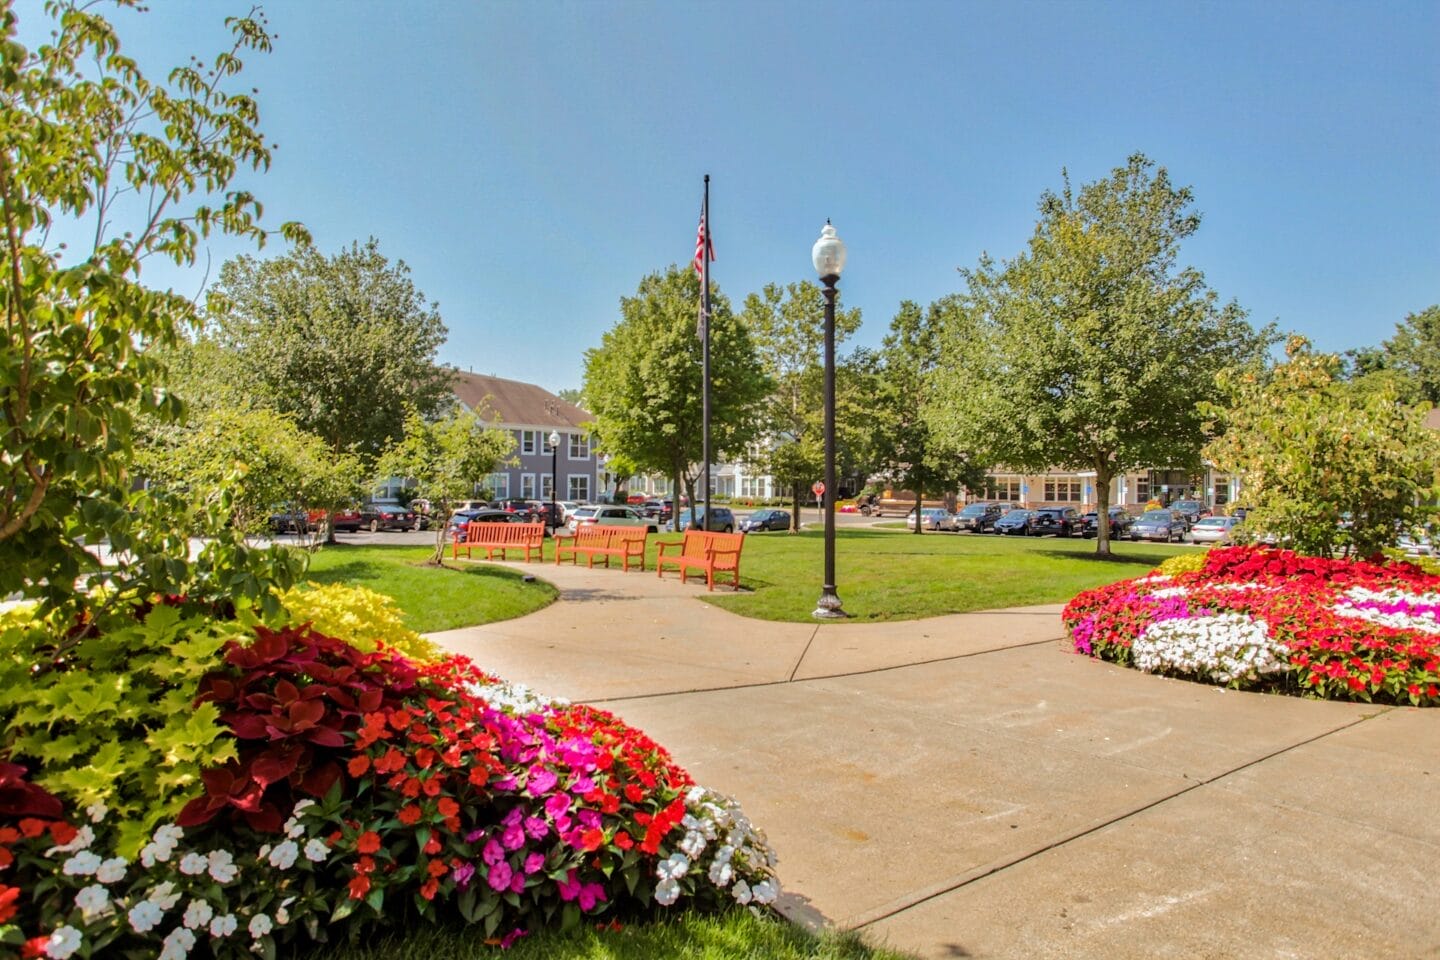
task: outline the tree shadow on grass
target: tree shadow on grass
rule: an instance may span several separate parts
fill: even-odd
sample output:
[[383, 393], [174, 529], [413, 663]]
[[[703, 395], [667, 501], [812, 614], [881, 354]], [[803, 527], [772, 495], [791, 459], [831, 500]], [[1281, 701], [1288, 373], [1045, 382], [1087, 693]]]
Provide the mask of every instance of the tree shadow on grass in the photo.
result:
[[1130, 565], [1148, 568], [1153, 568], [1176, 554], [1170, 553], [1130, 553], [1103, 555], [1073, 551], [1047, 550], [1036, 550], [1035, 554], [1055, 559], [1078, 561], [1086, 561], [1103, 564], [1116, 565]]
[[383, 577], [388, 564], [362, 559], [355, 559], [321, 570], [311, 570], [306, 573], [304, 579], [324, 584], [339, 583], [379, 579]]

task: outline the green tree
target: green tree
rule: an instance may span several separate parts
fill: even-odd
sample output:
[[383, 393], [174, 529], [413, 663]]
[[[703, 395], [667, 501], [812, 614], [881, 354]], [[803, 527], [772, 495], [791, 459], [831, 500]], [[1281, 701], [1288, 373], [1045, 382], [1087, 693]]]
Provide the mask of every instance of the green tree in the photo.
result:
[[[941, 367], [943, 330], [955, 331], [964, 318], [953, 297], [934, 302], [925, 312], [913, 301], [903, 301], [883, 342], [875, 408], [877, 466], [899, 488], [914, 492], [917, 518], [925, 495], [942, 495], [963, 486], [977, 488], [984, 483], [985, 468], [979, 459], [958, 448], [948, 437], [934, 435], [925, 411], [932, 401], [936, 371]], [[917, 522], [913, 531], [920, 535], [924, 526]]]
[[565, 401], [574, 405], [583, 407], [582, 398], [582, 391], [577, 388], [563, 388], [557, 391], [556, 396]]
[[475, 484], [512, 456], [516, 440], [509, 431], [488, 427], [477, 413], [453, 411], [440, 420], [429, 420], [413, 413], [406, 419], [404, 437], [383, 453], [378, 465], [379, 474], [387, 476], [403, 476], [415, 480], [414, 494], [430, 501], [435, 524], [436, 550], [430, 562], [437, 565], [443, 562], [446, 535], [453, 504], [472, 495]]
[[1200, 223], [1189, 188], [1173, 186], [1164, 169], [1137, 153], [1108, 177], [1072, 193], [1067, 177], [1063, 192], [1042, 194], [1039, 220], [1026, 251], [1000, 265], [984, 256], [975, 269], [962, 271], [969, 289], [957, 302], [955, 334], [947, 337], [945, 360], [935, 378], [937, 397], [930, 407], [931, 429], [1012, 469], [1042, 470], [1052, 467], [1094, 471], [1101, 523], [1096, 552], [1109, 555], [1108, 503], [1111, 480], [1121, 472], [1146, 466], [1198, 466], [1204, 422], [1197, 405], [1216, 396], [1216, 373], [1260, 354], [1273, 339], [1268, 330], [1257, 334], [1234, 302], [1221, 306], [1198, 270], [1176, 264], [1180, 242], [1194, 233]]
[[1268, 369], [1255, 366], [1228, 371], [1221, 376], [1222, 400], [1205, 408], [1215, 419], [1216, 438], [1205, 447], [1205, 455], [1220, 469], [1242, 473], [1248, 511], [1242, 528], [1251, 538], [1272, 538], [1303, 553], [1331, 556], [1341, 552], [1368, 556], [1393, 543], [1399, 533], [1415, 533], [1433, 519], [1436, 471], [1440, 466], [1440, 436], [1423, 425], [1428, 404], [1406, 404], [1393, 381], [1360, 386], [1341, 379], [1342, 361], [1337, 355], [1315, 354], [1304, 337], [1292, 336], [1286, 345], [1287, 360]]
[[[587, 351], [583, 394], [591, 403], [599, 449], [622, 457], [637, 470], [659, 472], [673, 479], [677, 491], [683, 487], [695, 503], [694, 487], [702, 452], [701, 344], [695, 333], [700, 289], [694, 271], [672, 266], [664, 272], [649, 275], [640, 282], [635, 296], [621, 299], [621, 320], [604, 335], [601, 346]], [[769, 381], [756, 364], [756, 349], [744, 325], [731, 311], [728, 299], [712, 288], [711, 347], [711, 438], [713, 458], [741, 456], [757, 437], [761, 405], [769, 391]]]
[[1349, 353], [1355, 375], [1361, 379], [1392, 378], [1403, 399], [1414, 402], [1425, 402], [1433, 406], [1440, 405], [1440, 303], [1406, 316], [1397, 326], [1395, 334], [1378, 348], [1363, 348]]
[[[272, 153], [258, 127], [258, 107], [248, 88], [237, 88], [243, 53], [271, 48], [262, 19], [230, 19], [235, 42], [206, 65], [195, 59], [172, 70], [164, 82], [150, 81], [122, 50], [113, 26], [87, 4], [59, 3], [46, 6], [57, 22], [48, 42], [32, 51], [19, 43], [17, 14], [7, 0], [0, 4], [0, 242], [4, 258], [0, 287], [4, 340], [0, 347], [0, 429], [5, 434], [0, 466], [0, 596], [15, 591], [42, 594], [56, 604], [73, 598], [75, 578], [96, 565], [82, 544], [106, 538], [152, 551], [150, 569], [134, 575], [158, 590], [194, 574], [183, 537], [163, 532], [143, 510], [148, 498], [129, 496], [129, 464], [137, 417], [176, 417], [181, 404], [162, 388], [159, 362], [149, 351], [197, 325], [196, 309], [184, 296], [140, 284], [141, 265], [154, 256], [189, 265], [201, 240], [215, 232], [264, 242], [259, 201], [235, 183], [237, 176], [267, 167]], [[66, 249], [51, 228], [59, 221], [95, 223], [90, 243]], [[211, 569], [249, 560], [234, 552], [200, 558]], [[294, 242], [306, 240], [303, 227], [287, 222], [279, 231]], [[236, 590], [255, 579], [237, 575]]]
[[334, 453], [350, 451], [373, 463], [387, 445], [403, 435], [406, 416], [412, 409], [429, 418], [439, 414], [451, 395], [451, 373], [435, 363], [435, 354], [447, 333], [435, 304], [427, 305], [403, 262], [390, 263], [373, 238], [328, 258], [309, 246], [267, 261], [244, 255], [224, 264], [208, 302], [210, 332], [235, 356], [234, 375], [252, 386], [260, 403], [293, 417], [300, 427], [323, 438]]
[[[758, 470], [770, 474], [779, 487], [792, 493], [792, 532], [798, 531], [802, 500], [811, 483], [824, 475], [823, 339], [825, 299], [821, 288], [808, 280], [782, 286], [772, 283], [746, 297], [742, 318], [755, 343], [758, 359], [773, 385], [763, 411], [764, 436], [752, 460]], [[840, 308], [838, 292], [835, 313], [835, 338], [837, 349], [860, 328], [861, 310]], [[837, 447], [853, 418], [839, 416], [840, 398], [857, 396], [854, 392], [840, 390], [837, 362]]]

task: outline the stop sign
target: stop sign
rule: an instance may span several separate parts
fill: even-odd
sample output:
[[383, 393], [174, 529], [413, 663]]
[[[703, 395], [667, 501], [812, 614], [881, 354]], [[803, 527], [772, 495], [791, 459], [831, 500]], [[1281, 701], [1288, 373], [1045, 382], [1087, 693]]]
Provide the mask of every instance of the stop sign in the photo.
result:
[[825, 485], [823, 481], [816, 481], [812, 486], [812, 491], [817, 498], [823, 495], [825, 491]]

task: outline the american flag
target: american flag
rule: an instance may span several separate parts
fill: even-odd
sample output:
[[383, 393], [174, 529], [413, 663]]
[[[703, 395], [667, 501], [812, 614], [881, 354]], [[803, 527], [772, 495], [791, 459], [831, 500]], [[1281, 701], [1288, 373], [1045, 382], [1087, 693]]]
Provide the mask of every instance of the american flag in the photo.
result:
[[713, 238], [708, 234], [705, 215], [702, 207], [697, 234], [693, 264], [698, 277], [704, 278], [704, 256], [708, 247], [708, 259], [713, 263], [716, 259], [713, 244]]

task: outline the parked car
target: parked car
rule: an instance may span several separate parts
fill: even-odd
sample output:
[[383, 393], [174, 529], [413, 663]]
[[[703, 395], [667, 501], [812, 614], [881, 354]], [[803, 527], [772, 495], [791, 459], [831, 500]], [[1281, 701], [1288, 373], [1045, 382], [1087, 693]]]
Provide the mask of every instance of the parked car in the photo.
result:
[[403, 530], [420, 529], [414, 513], [399, 504], [387, 504], [374, 503], [364, 506], [360, 512], [361, 525], [373, 532], [384, 530]]
[[789, 529], [791, 524], [791, 516], [789, 512], [775, 509], [762, 509], [751, 514], [740, 522], [740, 530], [745, 533], [769, 530], [781, 531]]
[[639, 506], [644, 504], [647, 498], [644, 494], [629, 494], [626, 499], [626, 505]]
[[1148, 511], [1134, 521], [1129, 528], [1128, 535], [1131, 540], [1183, 541], [1189, 527], [1182, 516], [1166, 509]]
[[[1115, 506], [1109, 508], [1110, 534], [1111, 538], [1119, 538], [1127, 533], [1134, 519], [1124, 508]], [[1098, 529], [1099, 525], [1098, 512], [1093, 511], [1083, 515], [1082, 537], [1087, 538], [1098, 537]]]
[[679, 517], [681, 530], [700, 529], [730, 533], [735, 531], [736, 523], [733, 512], [730, 508], [722, 507], [713, 507], [711, 516], [707, 518], [703, 507], [683, 510]]
[[[333, 529], [338, 532], [355, 532], [359, 530], [362, 524], [361, 514], [359, 510], [347, 508], [335, 511], [329, 515]], [[319, 529], [326, 516], [326, 512], [322, 510], [311, 510], [308, 516], [308, 521], [311, 529]]]
[[1189, 539], [1196, 543], [1207, 543], [1226, 542], [1230, 539], [1231, 531], [1241, 522], [1237, 517], [1216, 516], [1202, 517], [1190, 530]]
[[580, 502], [567, 500], [559, 501], [558, 502], [562, 515], [562, 522], [567, 523], [573, 511], [583, 505]]
[[966, 530], [977, 533], [983, 533], [988, 530], [993, 532], [994, 523], [1002, 516], [1002, 511], [998, 504], [978, 502], [964, 506], [955, 516], [954, 520], [955, 530]]
[[1398, 540], [1397, 545], [1407, 558], [1435, 557], [1436, 553], [1434, 544], [1431, 540], [1423, 536], [1414, 537], [1407, 535], [1402, 535]]
[[1169, 505], [1168, 509], [1182, 516], [1189, 526], [1193, 526], [1202, 518], [1208, 516], [1209, 512], [1202, 501], [1191, 499], [1183, 499], [1175, 501]]
[[[920, 515], [924, 530], [955, 530], [954, 515], [942, 508], [922, 508]], [[906, 523], [907, 527], [912, 530], [916, 529], [916, 514], [913, 508], [907, 516]]]
[[276, 508], [269, 517], [268, 524], [271, 531], [277, 534], [294, 533], [299, 534], [309, 532], [312, 528], [307, 512], [295, 509]]
[[449, 532], [453, 539], [457, 534], [464, 543], [464, 529], [470, 522], [505, 523], [521, 522], [520, 515], [501, 510], [487, 507], [480, 509], [473, 509], [457, 511], [452, 514], [449, 523]]
[[638, 509], [642, 515], [659, 521], [663, 523], [668, 521], [673, 513], [673, 500], [665, 499], [653, 499], [645, 501]]
[[1032, 523], [1034, 532], [1038, 535], [1053, 534], [1059, 537], [1070, 537], [1080, 530], [1081, 517], [1077, 509], [1068, 507], [1058, 508], [1041, 508], [1035, 511], [1035, 516]]
[[583, 526], [597, 525], [642, 527], [652, 533], [659, 531], [657, 521], [643, 516], [633, 508], [627, 506], [611, 505], [601, 505], [593, 507], [582, 507], [577, 509], [567, 527], [571, 534]]
[[995, 522], [993, 529], [996, 534], [1029, 536], [1036, 533], [1035, 525], [1036, 511], [1025, 509], [1012, 509], [1006, 513]]

